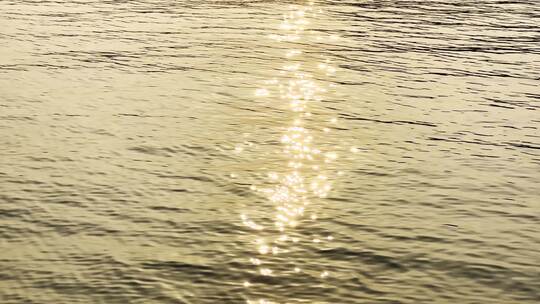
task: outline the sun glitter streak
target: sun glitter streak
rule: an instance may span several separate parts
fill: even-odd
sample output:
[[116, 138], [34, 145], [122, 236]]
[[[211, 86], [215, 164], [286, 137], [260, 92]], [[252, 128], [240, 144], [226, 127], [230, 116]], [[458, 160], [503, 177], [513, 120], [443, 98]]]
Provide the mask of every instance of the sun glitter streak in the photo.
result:
[[[301, 63], [293, 62], [288, 62], [281, 67], [280, 80], [274, 79], [264, 82], [271, 87], [260, 88], [255, 91], [255, 98], [271, 98], [276, 95], [280, 97], [288, 107], [292, 116], [292, 122], [286, 129], [281, 138], [282, 152], [287, 160], [286, 170], [282, 173], [268, 172], [268, 179], [274, 186], [266, 188], [252, 187], [251, 189], [266, 196], [275, 208], [273, 224], [276, 233], [274, 237], [258, 238], [255, 242], [257, 257], [250, 258], [251, 264], [258, 267], [258, 274], [262, 276], [279, 276], [279, 271], [269, 268], [264, 261], [270, 255], [276, 255], [288, 252], [284, 247], [302, 241], [297, 237], [292, 237], [290, 232], [304, 220], [317, 221], [317, 215], [312, 212], [306, 216], [313, 199], [326, 197], [332, 187], [329, 178], [321, 173], [323, 165], [336, 159], [338, 155], [332, 152], [323, 153], [314, 146], [314, 137], [306, 122], [312, 115], [309, 111], [310, 103], [322, 101], [325, 91]], [[314, 3], [310, 2], [304, 6], [291, 6], [290, 12], [284, 15], [284, 20], [280, 27], [283, 35], [270, 35], [271, 39], [284, 43], [295, 42], [303, 38], [305, 28], [310, 22], [305, 17], [309, 15], [315, 17]], [[254, 222], [244, 214], [241, 216], [244, 226], [254, 230], [274, 230], [270, 227], [264, 227]], [[284, 54], [284, 58], [291, 60], [304, 54], [303, 50], [289, 49]], [[315, 63], [315, 67], [327, 71], [332, 70], [326, 61], [319, 64]], [[318, 243], [332, 240], [329, 238], [303, 240], [307, 242]], [[295, 265], [289, 272], [297, 274], [305, 270]], [[254, 301], [249, 299], [246, 303], [275, 303], [262, 299]], [[246, 280], [243, 284], [246, 288], [257, 285]], [[319, 277], [324, 278], [329, 277], [329, 272], [323, 271]], [[278, 94], [273, 94], [276, 89]]]

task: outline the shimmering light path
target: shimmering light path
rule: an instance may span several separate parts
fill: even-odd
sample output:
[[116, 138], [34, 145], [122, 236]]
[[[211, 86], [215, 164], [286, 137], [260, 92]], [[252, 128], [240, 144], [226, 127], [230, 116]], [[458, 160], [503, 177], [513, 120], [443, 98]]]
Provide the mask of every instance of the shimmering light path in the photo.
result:
[[[289, 282], [293, 276], [301, 277], [303, 272], [311, 273], [318, 272], [318, 278], [327, 279], [331, 273], [326, 269], [310, 269], [300, 260], [291, 259], [294, 255], [302, 256], [302, 251], [315, 249], [311, 247], [298, 247], [305, 242], [317, 244], [334, 240], [330, 234], [323, 236], [312, 233], [299, 234], [296, 230], [304, 223], [318, 220], [317, 212], [332, 186], [331, 178], [325, 174], [327, 164], [336, 160], [337, 154], [332, 151], [322, 151], [317, 147], [316, 140], [310, 126], [310, 121], [321, 119], [310, 112], [312, 103], [321, 103], [328, 90], [329, 83], [317, 79], [310, 71], [314, 70], [327, 76], [334, 74], [336, 70], [324, 56], [320, 56], [320, 62], [312, 62], [300, 59], [303, 55], [302, 43], [311, 40], [323, 41], [336, 40], [336, 36], [324, 37], [309, 30], [311, 23], [323, 11], [310, 2], [305, 5], [291, 5], [279, 27], [279, 32], [268, 37], [283, 47], [282, 59], [284, 63], [275, 78], [265, 81], [264, 86], [255, 90], [255, 97], [268, 99], [285, 104], [291, 120], [280, 140], [283, 147], [281, 151], [286, 161], [283, 165], [286, 169], [279, 172], [267, 172], [268, 180], [272, 186], [259, 188], [255, 184], [251, 189], [262, 194], [271, 202], [274, 209], [273, 222], [265, 225], [257, 223], [245, 214], [240, 215], [245, 226], [255, 231], [254, 236], [255, 255], [249, 259], [261, 276], [275, 277], [278, 281], [284, 278]], [[257, 290], [258, 285], [267, 284], [263, 279], [258, 284], [247, 280], [243, 282], [244, 287]], [[273, 256], [280, 256], [280, 260], [288, 260], [289, 269], [282, 265], [272, 265]], [[277, 303], [264, 298], [248, 299], [246, 303]], [[302, 283], [306, 289], [313, 288], [317, 282], [309, 280]], [[302, 299], [291, 293], [288, 304]], [[263, 236], [259, 236], [261, 230], [271, 230]], [[330, 132], [327, 127], [317, 131]], [[338, 119], [332, 118], [331, 123], [336, 123]]]

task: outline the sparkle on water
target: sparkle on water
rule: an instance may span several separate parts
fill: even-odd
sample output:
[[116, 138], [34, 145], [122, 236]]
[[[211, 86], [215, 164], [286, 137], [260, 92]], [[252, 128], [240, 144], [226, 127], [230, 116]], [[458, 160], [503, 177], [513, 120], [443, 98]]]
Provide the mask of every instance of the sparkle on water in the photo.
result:
[[146, 303], [247, 303], [309, 304], [538, 303], [540, 237], [539, 163], [538, 74], [540, 67], [538, 0], [502, 1], [497, 0], [369, 1], [319, 0], [310, 5], [304, 0], [52, 1], [0, 0], [0, 211], [1, 259], [0, 304], [43, 303]]
[[[288, 169], [283, 173], [267, 172], [268, 180], [274, 186], [268, 187], [251, 186], [251, 190], [263, 194], [274, 206], [274, 214], [273, 228], [256, 223], [243, 212], [240, 216], [244, 225], [256, 232], [272, 228], [276, 232], [268, 239], [256, 238], [254, 256], [249, 258], [250, 263], [258, 268], [259, 276], [277, 276], [284, 275], [264, 265], [265, 255], [287, 254], [287, 244], [296, 244], [301, 241], [298, 237], [290, 237], [288, 233], [302, 222], [307, 212], [311, 212], [310, 204], [314, 198], [325, 198], [332, 187], [329, 177], [321, 173], [324, 164], [337, 159], [337, 154], [332, 151], [323, 152], [317, 147], [307, 119], [313, 115], [309, 111], [311, 103], [321, 102], [327, 89], [309, 73], [304, 70], [305, 66], [299, 63], [287, 61], [303, 54], [301, 49], [291, 48], [285, 50], [283, 54], [284, 62], [280, 74], [282, 81], [275, 78], [264, 82], [265, 86], [255, 90], [254, 98], [272, 98], [279, 95], [279, 101], [287, 104], [289, 110], [293, 115], [291, 125], [287, 126], [280, 140], [283, 146], [282, 153], [288, 161], [285, 165]], [[314, 3], [310, 2], [304, 6], [292, 5], [279, 28], [280, 33], [270, 35], [270, 39], [283, 43], [300, 41], [310, 35], [306, 28], [310, 23], [309, 17], [314, 18], [319, 11], [314, 8]], [[328, 75], [337, 72], [327, 58], [321, 58], [321, 63], [311, 63]], [[317, 244], [326, 241], [333, 241], [330, 235], [323, 239], [315, 238], [305, 241]], [[249, 298], [246, 303], [276, 303], [265, 299], [254, 300]], [[292, 265], [292, 273], [299, 274], [303, 271], [300, 265]], [[322, 270], [318, 276], [323, 279], [330, 277], [330, 271]], [[242, 285], [247, 288], [256, 288], [258, 285], [246, 280]], [[307, 218], [313, 221], [317, 220], [317, 215], [313, 213]], [[331, 118], [329, 124], [337, 124], [337, 118]], [[322, 132], [329, 132], [330, 128], [324, 128]], [[334, 40], [338, 37], [332, 36], [327, 40]]]

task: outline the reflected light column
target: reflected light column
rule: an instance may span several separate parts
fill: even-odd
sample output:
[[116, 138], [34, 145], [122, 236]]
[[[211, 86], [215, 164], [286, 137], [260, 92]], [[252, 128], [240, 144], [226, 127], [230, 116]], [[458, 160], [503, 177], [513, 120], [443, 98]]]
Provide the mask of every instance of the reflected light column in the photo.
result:
[[[245, 214], [241, 214], [241, 220], [246, 227], [256, 231], [272, 231], [271, 237], [255, 239], [256, 254], [250, 258], [250, 263], [257, 267], [259, 276], [278, 276], [282, 274], [264, 264], [268, 256], [286, 255], [290, 247], [297, 243], [304, 241], [290, 233], [305, 220], [316, 221], [318, 216], [309, 209], [313, 200], [326, 197], [332, 187], [330, 179], [323, 173], [324, 165], [337, 159], [337, 154], [333, 152], [324, 153], [315, 146], [315, 140], [308, 122], [314, 119], [310, 111], [310, 104], [321, 102], [326, 91], [320, 81], [316, 81], [306, 65], [311, 65], [328, 76], [336, 71], [330, 66], [328, 60], [321, 62], [310, 62], [302, 59], [303, 51], [296, 48], [310, 33], [305, 28], [310, 24], [308, 17], [316, 17], [314, 2], [309, 2], [302, 6], [291, 6], [280, 26], [280, 34], [270, 35], [270, 38], [284, 45], [292, 45], [284, 54], [286, 62], [282, 67], [278, 78], [266, 81], [267, 87], [261, 87], [255, 91], [255, 98], [272, 98], [272, 92], [276, 92], [287, 107], [292, 120], [281, 137], [282, 152], [286, 162], [280, 172], [268, 172], [268, 179], [273, 186], [265, 188], [252, 187], [253, 190], [266, 196], [274, 207], [273, 223], [265, 226], [256, 223]], [[263, 299], [246, 301], [252, 304], [276, 303]], [[315, 238], [308, 241], [315, 243], [332, 240], [331, 235], [323, 239]], [[299, 273], [305, 271], [296, 264], [288, 273]], [[257, 284], [246, 280], [242, 285], [247, 288], [254, 288]], [[323, 279], [331, 274], [323, 269], [318, 276]], [[314, 40], [320, 40], [318, 36]]]

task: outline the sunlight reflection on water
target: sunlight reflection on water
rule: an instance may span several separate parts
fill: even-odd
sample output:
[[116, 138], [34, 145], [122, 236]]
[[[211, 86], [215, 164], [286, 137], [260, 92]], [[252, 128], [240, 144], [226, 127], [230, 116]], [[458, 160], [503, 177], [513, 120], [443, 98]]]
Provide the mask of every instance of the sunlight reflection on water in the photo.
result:
[[539, 169], [540, 162], [538, 73], [540, 66], [538, 0], [365, 1], [319, 0], [309, 6], [305, 0], [52, 1], [0, 0], [0, 166], [1, 304], [40, 303], [139, 303], [152, 304], [175, 303], [269, 303], [409, 304], [432, 303], [538, 303], [540, 238]]
[[[283, 147], [281, 152], [287, 160], [285, 173], [267, 172], [268, 180], [273, 186], [260, 188], [252, 186], [252, 190], [262, 194], [275, 206], [273, 227], [266, 227], [249, 218], [246, 214], [242, 213], [241, 218], [244, 225], [252, 230], [259, 231], [273, 228], [273, 234], [269, 237], [255, 239], [255, 255], [248, 260], [258, 268], [258, 273], [262, 276], [294, 275], [304, 271], [303, 265], [294, 265], [284, 274], [265, 266], [266, 255], [286, 255], [296, 243], [308, 241], [315, 244], [334, 240], [332, 236], [321, 238], [315, 237], [309, 240], [301, 240], [297, 237], [291, 237], [289, 231], [294, 229], [305, 220], [316, 221], [319, 216], [309, 207], [313, 199], [326, 197], [332, 188], [331, 178], [323, 173], [324, 165], [338, 159], [337, 153], [332, 151], [322, 151], [317, 147], [309, 124], [306, 120], [312, 117], [309, 104], [322, 101], [327, 90], [324, 84], [307, 71], [306, 65], [312, 64], [328, 76], [333, 74], [336, 70], [325, 57], [319, 62], [305, 62], [301, 64], [293, 61], [304, 53], [301, 49], [289, 48], [283, 54], [286, 60], [281, 69], [280, 80], [274, 79], [265, 81], [265, 86], [255, 90], [255, 98], [275, 98], [279, 96], [280, 100], [287, 104], [289, 111], [293, 114], [291, 124], [287, 126], [280, 140]], [[310, 23], [309, 18], [316, 18], [317, 11], [312, 1], [303, 6], [295, 5], [290, 7], [279, 28], [281, 33], [269, 35], [271, 39], [279, 43], [295, 42], [299, 43], [304, 39], [310, 39], [310, 32], [305, 29]], [[248, 300], [246, 302], [264, 304], [277, 303], [266, 299]], [[319, 277], [324, 279], [330, 276], [330, 272], [324, 269], [319, 272]], [[242, 285], [247, 288], [256, 288], [258, 285], [246, 280]], [[338, 118], [332, 118], [330, 123], [336, 123]], [[328, 132], [329, 128], [323, 128], [322, 132]]]

